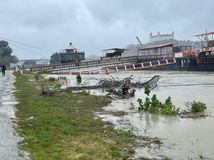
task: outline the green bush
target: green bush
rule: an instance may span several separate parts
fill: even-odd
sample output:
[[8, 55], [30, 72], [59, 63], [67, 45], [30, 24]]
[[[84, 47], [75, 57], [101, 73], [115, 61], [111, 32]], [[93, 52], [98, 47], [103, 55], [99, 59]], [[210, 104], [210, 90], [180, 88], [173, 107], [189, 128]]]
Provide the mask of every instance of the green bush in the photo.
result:
[[149, 112], [152, 113], [158, 113], [160, 108], [161, 108], [161, 102], [157, 99], [156, 94], [154, 94], [151, 99], [151, 105], [149, 109]]
[[144, 92], [148, 97], [150, 93], [151, 92], [150, 87], [147, 83], [144, 87]]
[[177, 115], [179, 112], [180, 108], [176, 108], [175, 105], [172, 104], [171, 97], [168, 97], [163, 105], [162, 105], [160, 110], [161, 114], [168, 115]]
[[191, 107], [191, 112], [196, 113], [200, 112], [204, 112], [206, 109], [206, 104], [205, 103], [193, 101], [193, 102], [190, 103]]
[[138, 101], [139, 105], [138, 110], [141, 111], [143, 110], [143, 102], [141, 98], [138, 98], [137, 103]]
[[140, 107], [137, 109], [140, 111], [147, 111], [151, 113], [159, 113], [167, 115], [176, 115], [178, 114], [180, 109], [175, 107], [172, 103], [171, 98], [172, 97], [168, 97], [163, 104], [158, 100], [156, 94], [154, 94], [150, 101], [149, 97], [148, 97], [151, 91], [150, 92], [150, 87], [149, 85], [145, 85], [144, 88], [144, 92], [147, 96], [143, 104], [142, 98], [141, 100], [140, 98], [136, 101], [139, 103]]
[[82, 81], [81, 75], [79, 73], [76, 77], [77, 83], [81, 83]]
[[140, 98], [136, 101], [139, 103], [140, 107], [139, 106], [139, 111], [144, 110], [142, 111], [147, 111], [151, 113], [160, 113], [166, 115], [177, 115], [179, 112], [180, 108], [176, 108], [175, 105], [174, 106], [171, 100], [171, 97], [168, 97], [165, 102], [165, 103], [162, 104], [157, 98], [155, 94], [154, 94], [151, 99], [151, 101], [147, 96], [144, 102], [144, 104], [141, 98], [140, 100]]
[[139, 105], [139, 106], [138, 110], [141, 111], [141, 110], [144, 111], [149, 111], [149, 109], [151, 105], [151, 104], [150, 100], [147, 96], [144, 103], [143, 103], [142, 99], [139, 98], [137, 101]]
[[147, 96], [143, 105], [144, 107], [142, 108], [146, 111], [149, 111], [149, 109], [151, 105], [151, 104], [150, 100]]

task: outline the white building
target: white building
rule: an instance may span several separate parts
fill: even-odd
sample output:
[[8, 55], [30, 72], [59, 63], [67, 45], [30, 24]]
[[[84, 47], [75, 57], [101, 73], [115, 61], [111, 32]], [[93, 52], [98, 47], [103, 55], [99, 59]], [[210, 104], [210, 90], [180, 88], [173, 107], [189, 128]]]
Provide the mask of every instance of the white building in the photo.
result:
[[18, 61], [17, 65], [22, 66], [25, 68], [29, 68], [41, 66], [46, 66], [50, 64], [50, 59], [46, 59], [40, 58], [42, 59], [34, 59], [20, 60]]
[[167, 34], [160, 34], [160, 33], [159, 31], [157, 35], [152, 35], [154, 34], [150, 33], [150, 42], [162, 41], [167, 40], [174, 40], [174, 32], [170, 33], [172, 34], [165, 33]]

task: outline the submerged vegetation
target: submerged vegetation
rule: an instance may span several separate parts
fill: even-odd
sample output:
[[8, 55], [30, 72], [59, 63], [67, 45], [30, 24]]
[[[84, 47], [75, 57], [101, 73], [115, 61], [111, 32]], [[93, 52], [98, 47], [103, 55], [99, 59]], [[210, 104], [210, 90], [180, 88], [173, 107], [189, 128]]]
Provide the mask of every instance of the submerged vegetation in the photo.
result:
[[17, 90], [15, 94], [20, 103], [16, 106], [17, 110], [16, 114], [18, 126], [17, 127], [17, 131], [20, 136], [24, 137], [24, 141], [20, 143], [21, 148], [29, 152], [31, 159], [35, 160], [44, 159], [48, 159], [57, 160], [61, 159], [65, 160], [70, 159], [128, 159], [130, 153], [133, 153], [134, 136], [130, 132], [116, 131], [111, 124], [94, 118], [94, 112], [98, 111], [98, 112], [102, 111], [102, 107], [110, 103], [110, 100], [106, 97], [94, 96], [84, 93], [79, 93], [65, 92], [61, 91], [51, 95], [48, 94], [43, 96], [41, 95], [40, 82], [33, 81], [34, 75], [25, 73], [23, 74], [15, 73], [16, 77], [16, 81], [15, 85]]
[[148, 85], [147, 84], [144, 88], [144, 93], [148, 96], [145, 99], [144, 103], [143, 100], [139, 98], [137, 101], [139, 103], [140, 107], [138, 108], [140, 112], [141, 111], [147, 111], [151, 113], [158, 113], [166, 115], [176, 115], [178, 114], [180, 109], [175, 107], [172, 102], [170, 97], [167, 98], [164, 103], [161, 103], [157, 98], [156, 94], [154, 94], [150, 100], [149, 95], [151, 91]]
[[206, 105], [205, 103], [199, 101], [197, 102], [195, 101], [191, 102], [187, 102], [186, 105], [188, 109], [188, 111], [184, 110], [185, 111], [180, 112], [180, 108], [176, 108], [174, 104], [173, 104], [170, 96], [166, 99], [164, 103], [162, 103], [158, 100], [156, 95], [154, 94], [150, 100], [149, 96], [150, 92], [151, 92], [149, 86], [146, 85], [144, 88], [144, 92], [147, 96], [144, 101], [140, 98], [136, 101], [138, 102], [140, 107], [137, 109], [140, 111], [146, 111], [150, 113], [159, 113], [165, 115], [180, 115], [181, 118], [196, 118], [205, 117], [208, 115], [205, 115]]
[[206, 104], [205, 103], [193, 101], [193, 102], [190, 103], [191, 107], [191, 111], [192, 113], [205, 112], [206, 108]]
[[139, 109], [141, 111], [148, 111], [150, 113], [158, 113], [166, 115], [176, 115], [178, 114], [180, 109], [175, 107], [175, 104], [174, 106], [171, 100], [171, 97], [168, 97], [165, 101], [164, 103], [161, 103], [157, 98], [155, 94], [154, 94], [151, 99], [150, 101], [149, 97], [147, 97], [146, 98], [143, 104], [142, 98], [141, 100], [140, 98], [137, 100], [140, 106]]
[[183, 112], [180, 113], [180, 117], [183, 118], [199, 118], [203, 117], [202, 118], [207, 116], [206, 111], [206, 104], [202, 102], [198, 102], [194, 101], [192, 102], [187, 102], [186, 105], [188, 109], [183, 111]]

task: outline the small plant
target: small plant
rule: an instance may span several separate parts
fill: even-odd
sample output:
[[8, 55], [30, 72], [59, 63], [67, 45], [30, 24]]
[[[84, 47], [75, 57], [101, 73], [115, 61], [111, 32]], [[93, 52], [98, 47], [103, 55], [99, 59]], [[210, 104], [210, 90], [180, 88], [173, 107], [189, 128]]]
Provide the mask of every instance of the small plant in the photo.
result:
[[81, 75], [79, 74], [78, 73], [76, 77], [77, 83], [81, 83], [82, 81]]
[[199, 155], [199, 156], [200, 159], [204, 159], [204, 157], [202, 153]]
[[113, 158], [117, 158], [121, 155], [120, 154], [117, 148], [113, 147], [111, 148], [110, 149], [108, 152], [112, 159]]
[[149, 97], [148, 97], [151, 91], [149, 85], [145, 85], [144, 88], [144, 92], [147, 96], [143, 104], [142, 98], [141, 100], [140, 98], [136, 101], [139, 103], [140, 107], [137, 109], [140, 111], [149, 111], [151, 113], [159, 113], [167, 115], [177, 115], [179, 112], [180, 108], [177, 108], [172, 104], [171, 97], [168, 97], [163, 104], [158, 100], [156, 94], [153, 95], [151, 99], [151, 101]]
[[161, 114], [170, 115], [177, 115], [179, 112], [180, 108], [176, 108], [172, 103], [170, 95], [166, 100], [164, 104], [162, 105], [160, 110], [161, 112]]
[[140, 98], [137, 100], [140, 106], [138, 109], [140, 111], [149, 111], [151, 113], [159, 113], [167, 115], [177, 115], [179, 112], [180, 108], [176, 108], [173, 104], [171, 100], [171, 97], [168, 97], [165, 102], [165, 103], [162, 104], [157, 98], [155, 94], [154, 94], [151, 99], [151, 101], [147, 96], [144, 102], [144, 104], [141, 98], [140, 100]]
[[142, 100], [140, 97], [137, 101], [139, 105], [139, 106], [138, 110], [140, 111], [144, 111], [142, 110], [147, 111], [149, 111], [149, 109], [151, 105], [150, 99], [147, 97], [146, 98], [144, 104]]
[[151, 103], [149, 98], [147, 96], [143, 105], [144, 107], [145, 112], [146, 111], [150, 111], [149, 110]]
[[137, 102], [139, 103], [138, 111], [142, 111], [143, 109], [143, 102], [141, 98], [138, 98]]
[[151, 105], [149, 109], [149, 112], [152, 113], [158, 113], [160, 108], [161, 108], [161, 102], [157, 99], [156, 94], [154, 94], [151, 99], [151, 103], [150, 101]]
[[147, 83], [144, 87], [144, 92], [148, 97], [150, 93], [151, 92], [150, 87]]
[[206, 104], [205, 103], [193, 101], [193, 102], [190, 103], [191, 107], [192, 108], [190, 108], [192, 113], [196, 113], [203, 112], [206, 110]]
[[130, 104], [130, 110], [136, 109], [135, 108], [134, 103], [132, 101]]
[[139, 103], [140, 107], [144, 108], [143, 107], [143, 102], [141, 98], [138, 98], [137, 102]]

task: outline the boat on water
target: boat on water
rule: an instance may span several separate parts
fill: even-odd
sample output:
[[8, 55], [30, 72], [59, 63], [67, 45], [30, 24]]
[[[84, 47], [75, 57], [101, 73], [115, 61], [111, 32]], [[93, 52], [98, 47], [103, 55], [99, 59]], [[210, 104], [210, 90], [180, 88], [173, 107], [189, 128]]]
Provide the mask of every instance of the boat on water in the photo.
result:
[[[176, 59], [176, 70], [181, 70], [200, 71], [214, 71], [214, 42], [213, 38], [214, 36], [214, 32], [208, 32], [196, 35], [195, 36], [199, 38], [199, 39], [202, 43], [202, 45], [201, 49], [196, 51], [192, 51], [188, 53], [181, 53], [177, 54]], [[180, 54], [180, 56], [178, 55]]]

